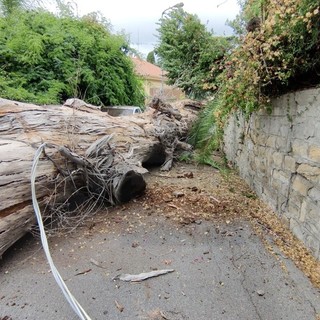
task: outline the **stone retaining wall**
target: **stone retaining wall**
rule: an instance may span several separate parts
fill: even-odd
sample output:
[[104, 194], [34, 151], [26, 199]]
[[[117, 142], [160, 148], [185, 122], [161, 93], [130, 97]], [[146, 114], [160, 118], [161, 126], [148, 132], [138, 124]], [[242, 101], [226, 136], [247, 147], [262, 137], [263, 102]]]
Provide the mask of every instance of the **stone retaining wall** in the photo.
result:
[[240, 174], [260, 197], [271, 206], [273, 210], [288, 221], [291, 229], [296, 236], [303, 241], [312, 252], [316, 258], [320, 259], [320, 88], [306, 90], [284, 95], [274, 100], [272, 114], [262, 111], [253, 114], [247, 122], [242, 116], [232, 116], [225, 130], [224, 143], [224, 150], [228, 160], [232, 162], [238, 170]]

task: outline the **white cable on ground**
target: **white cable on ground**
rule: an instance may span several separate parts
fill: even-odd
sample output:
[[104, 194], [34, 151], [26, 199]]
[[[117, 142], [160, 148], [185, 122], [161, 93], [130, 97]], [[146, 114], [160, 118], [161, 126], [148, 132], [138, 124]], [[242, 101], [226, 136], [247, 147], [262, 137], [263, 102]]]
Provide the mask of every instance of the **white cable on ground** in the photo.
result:
[[36, 196], [35, 186], [36, 170], [41, 154], [47, 143], [43, 143], [37, 150], [34, 157], [32, 166], [31, 175], [31, 187], [33, 207], [35, 212], [40, 231], [41, 242], [48, 261], [53, 275], [57, 283], [61, 289], [66, 299], [71, 306], [74, 311], [79, 317], [80, 319], [85, 320], [91, 320], [91, 319], [84, 310], [79, 303], [71, 293], [67, 287], [65, 283], [57, 269], [54, 264], [50, 253], [47, 239], [42, 219], [41, 215], [40, 210]]

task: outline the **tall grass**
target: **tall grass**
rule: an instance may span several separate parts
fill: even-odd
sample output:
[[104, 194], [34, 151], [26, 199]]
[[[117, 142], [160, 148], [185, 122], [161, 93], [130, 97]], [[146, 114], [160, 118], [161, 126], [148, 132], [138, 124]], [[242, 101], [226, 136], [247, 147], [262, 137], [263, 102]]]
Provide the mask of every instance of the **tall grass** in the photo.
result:
[[189, 137], [189, 143], [193, 145], [196, 150], [195, 160], [200, 163], [207, 164], [220, 169], [222, 165], [213, 160], [212, 156], [212, 152], [220, 150], [223, 132], [219, 126], [217, 122], [217, 113], [219, 105], [219, 98], [217, 97], [208, 103], [204, 109], [200, 114], [197, 120], [191, 130]]

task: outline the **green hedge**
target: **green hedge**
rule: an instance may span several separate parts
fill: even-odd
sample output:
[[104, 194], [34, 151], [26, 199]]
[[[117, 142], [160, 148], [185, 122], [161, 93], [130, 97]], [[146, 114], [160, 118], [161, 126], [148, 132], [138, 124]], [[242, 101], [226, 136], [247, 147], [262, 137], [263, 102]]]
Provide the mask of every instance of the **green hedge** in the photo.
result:
[[97, 105], [143, 105], [144, 99], [142, 85], [135, 74], [132, 62], [124, 53], [129, 44], [124, 37], [111, 34], [107, 27], [90, 16], [82, 18], [66, 17], [60, 18], [44, 10], [30, 11], [18, 11], [5, 17], [0, 18], [0, 88], [1, 96], [5, 98], [44, 104], [60, 103], [71, 97], [78, 97]]

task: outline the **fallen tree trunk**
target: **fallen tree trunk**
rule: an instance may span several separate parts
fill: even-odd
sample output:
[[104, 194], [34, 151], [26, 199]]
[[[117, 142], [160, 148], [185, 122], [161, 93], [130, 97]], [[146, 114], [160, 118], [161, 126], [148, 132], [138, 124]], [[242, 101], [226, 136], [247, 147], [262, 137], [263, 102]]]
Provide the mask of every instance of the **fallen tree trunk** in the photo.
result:
[[62, 213], [81, 209], [78, 204], [83, 204], [83, 199], [95, 200], [95, 204], [107, 203], [112, 205], [128, 201], [142, 192], [146, 186], [142, 175], [147, 172], [147, 166], [162, 166], [162, 170], [170, 170], [175, 150], [179, 148], [190, 150], [190, 146], [183, 141], [196, 116], [195, 111], [183, 109], [183, 102], [177, 110], [155, 98], [145, 113], [119, 118], [112, 117], [93, 106], [76, 99], [68, 100], [65, 106], [40, 106], [0, 99], [0, 258], [5, 250], [31, 229], [35, 222], [31, 199], [30, 178], [32, 161], [36, 150], [41, 144], [46, 143], [43, 147], [44, 153], [37, 169], [37, 196], [42, 208], [48, 211], [58, 209]]

